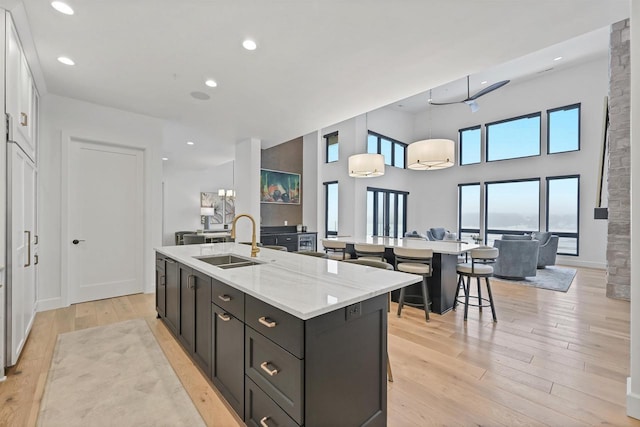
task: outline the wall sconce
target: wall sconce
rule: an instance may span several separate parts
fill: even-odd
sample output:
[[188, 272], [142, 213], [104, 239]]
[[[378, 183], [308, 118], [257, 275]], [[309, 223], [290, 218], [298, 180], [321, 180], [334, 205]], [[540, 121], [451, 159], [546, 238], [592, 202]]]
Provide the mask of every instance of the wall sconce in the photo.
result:
[[214, 215], [216, 210], [212, 207], [201, 207], [201, 216], [205, 217], [204, 229], [209, 231], [209, 227], [210, 217]]

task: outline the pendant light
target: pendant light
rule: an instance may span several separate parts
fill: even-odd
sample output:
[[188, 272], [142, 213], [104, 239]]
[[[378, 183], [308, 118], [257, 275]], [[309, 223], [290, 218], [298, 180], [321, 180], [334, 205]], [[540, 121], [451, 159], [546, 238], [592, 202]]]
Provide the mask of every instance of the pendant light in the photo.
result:
[[[411, 144], [407, 148], [407, 168], [415, 170], [434, 170], [447, 168], [454, 165], [455, 157], [455, 142], [448, 139], [431, 139], [431, 106], [429, 106], [428, 114], [429, 128], [429, 138], [424, 140], [417, 141]], [[431, 89], [429, 95], [429, 102], [431, 99]]]
[[[385, 171], [385, 163], [383, 155], [375, 153], [364, 153], [350, 156], [348, 160], [349, 176], [356, 178], [370, 178], [384, 175]], [[368, 113], [365, 113], [365, 123], [366, 133], [368, 136]]]

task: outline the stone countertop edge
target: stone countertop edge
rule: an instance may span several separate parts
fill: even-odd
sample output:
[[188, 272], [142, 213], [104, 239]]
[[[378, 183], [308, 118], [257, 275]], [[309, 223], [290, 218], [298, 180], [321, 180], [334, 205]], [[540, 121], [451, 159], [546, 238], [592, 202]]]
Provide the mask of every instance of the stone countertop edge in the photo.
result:
[[260, 265], [226, 269], [222, 269], [195, 258], [200, 257], [232, 254], [250, 259], [250, 245], [229, 243], [155, 247], [154, 250], [179, 262], [303, 320], [307, 320], [321, 315], [421, 281], [421, 276], [405, 273], [352, 264], [343, 262], [262, 248], [255, 259]]

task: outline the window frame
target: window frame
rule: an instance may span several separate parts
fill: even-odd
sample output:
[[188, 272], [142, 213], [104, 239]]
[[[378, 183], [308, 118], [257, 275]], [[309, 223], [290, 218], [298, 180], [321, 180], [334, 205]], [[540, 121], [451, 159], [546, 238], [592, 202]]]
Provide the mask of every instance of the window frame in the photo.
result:
[[[406, 165], [407, 163], [407, 150], [408, 144], [402, 142], [389, 137], [378, 133], [373, 131], [367, 130], [367, 145], [369, 136], [373, 136], [377, 138], [377, 150], [375, 154], [382, 154], [382, 144], [381, 140], [383, 139], [387, 140], [391, 142], [391, 163], [387, 165], [385, 161], [385, 165], [399, 168], [403, 169], [407, 169]], [[395, 145], [399, 145], [403, 147], [404, 156], [403, 163], [403, 167], [397, 166], [396, 164]], [[368, 146], [367, 151], [368, 153]]]
[[[462, 238], [462, 233], [474, 233], [481, 237], [482, 217], [482, 182], [472, 182], [470, 183], [464, 183], [458, 184], [458, 238]], [[479, 200], [480, 210], [478, 220], [479, 228], [477, 229], [462, 228], [462, 193], [461, 188], [468, 186], [478, 186], [479, 192]]]
[[329, 161], [329, 149], [330, 145], [335, 145], [333, 144], [329, 144], [329, 140], [330, 138], [335, 136], [337, 138], [339, 134], [338, 130], [330, 133], [323, 136], [325, 140], [325, 163], [334, 163], [339, 161], [339, 138], [335, 144], [338, 145], [338, 159]]
[[[542, 129], [543, 125], [542, 120], [542, 111], [523, 115], [501, 120], [484, 124], [485, 130], [485, 160], [487, 163], [500, 161], [529, 158], [534, 157], [540, 157], [542, 154]], [[501, 159], [490, 160], [489, 157], [490, 131], [490, 126], [497, 125], [504, 123], [530, 118], [534, 118], [535, 117], [539, 118], [538, 139], [538, 154], [534, 154], [526, 156], [516, 157], [512, 157]]]
[[[459, 159], [458, 164], [461, 166], [471, 165], [483, 163], [483, 155], [482, 150], [483, 146], [482, 137], [482, 125], [473, 126], [464, 128], [458, 130], [459, 140], [458, 145]], [[463, 159], [463, 148], [462, 150], [463, 144], [463, 140], [462, 136], [464, 131], [476, 130], [476, 129], [480, 131], [480, 142], [479, 146], [480, 154], [480, 159], [478, 162], [468, 163], [462, 163]]]
[[[339, 194], [339, 183], [336, 179], [335, 181], [331, 181], [323, 182], [323, 184], [325, 191], [325, 204], [324, 208], [325, 214], [325, 221], [324, 227], [325, 237], [334, 236], [338, 236], [338, 230], [334, 231], [329, 231], [328, 223], [329, 211], [328, 213], [329, 201], [329, 185], [338, 185], [338, 196]], [[339, 214], [339, 207], [338, 212]]]
[[[578, 257], [580, 252], [579, 248], [580, 240], [580, 174], [572, 174], [570, 175], [550, 176], [546, 178], [546, 193], [545, 220], [546, 226], [545, 228], [547, 232], [551, 231], [555, 235], [561, 237], [576, 238], [576, 254], [557, 252], [558, 255]], [[572, 179], [577, 179], [578, 181], [576, 197], [577, 195], [577, 210], [576, 214], [577, 226], [577, 230], [575, 233], [565, 232], [555, 232], [549, 229], [549, 180]]]
[[[393, 223], [396, 236], [389, 236], [387, 237], [402, 238], [407, 230], [407, 217], [408, 195], [411, 194], [407, 191], [386, 189], [374, 187], [367, 187], [367, 195], [369, 191], [373, 192], [373, 216], [372, 220], [374, 225], [372, 232], [372, 236], [379, 236], [376, 224], [378, 224], [378, 200], [377, 193], [384, 193], [385, 205], [384, 214], [387, 219], [384, 226], [386, 230], [384, 236], [388, 236], [390, 224], [388, 220], [390, 215], [389, 196], [392, 193], [396, 195], [396, 202], [394, 205], [394, 216], [395, 222]], [[401, 233], [399, 232], [398, 225], [398, 199], [397, 195], [401, 195], [404, 195], [404, 203], [402, 219], [403, 229]]]
[[[547, 116], [546, 131], [547, 129], [547, 155], [559, 154], [580, 151], [581, 147], [581, 103], [576, 103], [560, 107], [546, 110]], [[550, 121], [550, 117], [551, 113], [559, 111], [563, 111], [572, 109], [578, 109], [578, 145], [577, 149], [564, 151], [550, 152], [550, 134], [551, 130]]]
[[541, 177], [535, 177], [533, 178], [526, 178], [507, 180], [488, 181], [484, 182], [484, 204], [485, 208], [484, 219], [484, 241], [488, 244], [488, 234], [522, 234], [531, 232], [531, 230], [513, 230], [493, 229], [489, 229], [488, 226], [489, 210], [490, 206], [488, 202], [489, 194], [488, 187], [492, 184], [500, 184], [537, 181], [538, 183], [538, 209], [537, 213], [538, 217], [538, 226], [536, 231], [540, 231], [540, 223], [541, 219], [540, 210]]

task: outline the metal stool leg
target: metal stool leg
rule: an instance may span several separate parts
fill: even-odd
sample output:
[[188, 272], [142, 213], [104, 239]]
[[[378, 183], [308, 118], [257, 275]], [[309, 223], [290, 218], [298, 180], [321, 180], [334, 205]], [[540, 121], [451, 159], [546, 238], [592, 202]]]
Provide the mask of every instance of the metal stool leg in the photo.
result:
[[422, 287], [422, 291], [424, 302], [424, 308], [426, 320], [428, 322], [430, 321], [429, 314], [429, 296], [427, 284], [426, 277], [423, 277]]
[[455, 312], [457, 307], [459, 294], [462, 278], [463, 276], [461, 275], [460, 274], [458, 280], [457, 284], [456, 291], [453, 304], [453, 309]]
[[489, 278], [487, 276], [486, 279], [485, 277], [486, 281], [487, 290], [489, 297], [490, 304], [491, 306], [492, 314], [494, 322], [497, 322], [497, 316], [496, 318], [494, 303], [490, 286]]
[[469, 302], [470, 285], [470, 281], [471, 277], [467, 275], [467, 282], [465, 290], [465, 302], [464, 317], [464, 321], [467, 321], [468, 310]]
[[400, 297], [399, 295], [398, 305], [397, 316], [400, 317], [401, 317], [401, 313], [404, 303], [405, 292], [405, 288], [403, 286], [400, 291]]
[[482, 312], [482, 304], [481, 281], [479, 275], [477, 278], [476, 276], [477, 282], [478, 300], [479, 311]]

